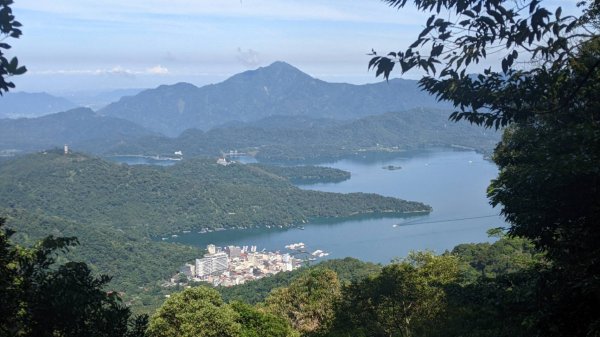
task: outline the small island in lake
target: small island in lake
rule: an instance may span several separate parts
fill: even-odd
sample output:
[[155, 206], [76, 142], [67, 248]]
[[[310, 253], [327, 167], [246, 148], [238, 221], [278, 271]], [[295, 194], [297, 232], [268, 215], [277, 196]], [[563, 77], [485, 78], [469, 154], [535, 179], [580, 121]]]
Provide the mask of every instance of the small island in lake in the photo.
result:
[[398, 165], [399, 166], [389, 165], [385, 165], [387, 166], [383, 166], [382, 169], [390, 170], [391, 171], [398, 170], [402, 169], [402, 167]]

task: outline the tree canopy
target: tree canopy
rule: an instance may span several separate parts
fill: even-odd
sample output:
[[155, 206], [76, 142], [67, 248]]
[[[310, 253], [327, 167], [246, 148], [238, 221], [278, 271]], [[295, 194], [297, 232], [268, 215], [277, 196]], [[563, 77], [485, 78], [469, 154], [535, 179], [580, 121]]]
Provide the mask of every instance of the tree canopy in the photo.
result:
[[10, 89], [15, 87], [14, 83], [10, 82], [7, 78], [11, 76], [24, 74], [27, 70], [26, 67], [19, 65], [17, 57], [13, 57], [9, 60], [5, 55], [5, 51], [11, 49], [11, 45], [3, 41], [7, 38], [19, 38], [22, 34], [21, 28], [22, 24], [18, 21], [16, 21], [10, 6], [13, 4], [13, 0], [0, 0], [0, 97], [3, 92], [8, 92]]
[[[576, 79], [576, 85], [565, 85], [560, 99], [547, 99], [549, 89], [561, 80], [567, 80], [572, 71], [572, 61], [588, 43], [598, 40], [597, 14], [597, 3], [591, 3], [579, 16], [563, 15], [561, 6], [552, 11], [542, 5], [542, 0], [521, 0], [517, 1], [497, 0], [414, 0], [414, 4], [419, 10], [433, 14], [427, 20], [425, 28], [408, 48], [382, 56], [374, 52], [368, 67], [376, 69], [376, 74], [388, 78], [397, 64], [402, 73], [415, 69], [423, 69], [428, 75], [419, 80], [421, 87], [441, 99], [452, 102], [457, 109], [450, 117], [456, 121], [464, 119], [477, 124], [497, 128], [518, 121], [523, 121], [532, 116], [552, 112], [564, 108], [577, 101], [577, 93], [593, 82], [593, 74], [600, 66], [600, 62], [593, 62], [582, 76]], [[475, 74], [469, 72], [469, 66], [490, 59], [500, 59], [500, 67], [489, 67], [483, 73]], [[401, 8], [406, 6], [408, 0], [383, 0], [392, 7]], [[581, 1], [578, 5], [584, 9], [588, 1]]]
[[[380, 56], [375, 52], [368, 67], [376, 69], [376, 74], [388, 78], [397, 64], [402, 73], [419, 68], [428, 73], [420, 81], [421, 87], [442, 100], [450, 101], [456, 108], [449, 118], [456, 121], [463, 119], [485, 127], [504, 128], [504, 134], [494, 153], [493, 159], [500, 169], [498, 177], [491, 182], [488, 193], [491, 203], [499, 206], [509, 225], [509, 235], [524, 237], [532, 241], [537, 249], [546, 253], [551, 264], [536, 266], [536, 277], [520, 284], [536, 294], [538, 306], [529, 313], [528, 325], [539, 335], [566, 335], [579, 336], [600, 334], [600, 316], [593, 313], [600, 304], [600, 266], [598, 242], [600, 235], [597, 226], [600, 216], [600, 111], [597, 98], [600, 91], [600, 46], [598, 16], [599, 2], [579, 1], [580, 15], [564, 15], [560, 7], [551, 10], [540, 0], [509, 1], [505, 0], [413, 0], [419, 10], [431, 13], [424, 29], [411, 46], [402, 51]], [[493, 64], [481, 73], [470, 73], [470, 65], [485, 61]], [[408, 0], [384, 0], [396, 9], [406, 6]]]
[[73, 237], [61, 238], [49, 236], [30, 248], [16, 246], [9, 241], [14, 232], [4, 228], [4, 219], [0, 217], [0, 304], [0, 336], [62, 336], [69, 337], [84, 336], [129, 337], [144, 336], [147, 320], [146, 316], [132, 317], [130, 310], [121, 301], [116, 292], [107, 291], [103, 288], [111, 279], [107, 276], [95, 277], [85, 263], [77, 262], [70, 262], [60, 265], [56, 263], [57, 253], [65, 252], [78, 241]]
[[286, 318], [294, 328], [304, 334], [317, 334], [327, 331], [334, 319], [336, 306], [339, 301], [341, 296], [339, 279], [334, 271], [323, 268], [318, 268], [309, 271], [294, 281], [287, 287], [274, 289], [266, 299], [264, 306], [266, 311], [282, 317]]

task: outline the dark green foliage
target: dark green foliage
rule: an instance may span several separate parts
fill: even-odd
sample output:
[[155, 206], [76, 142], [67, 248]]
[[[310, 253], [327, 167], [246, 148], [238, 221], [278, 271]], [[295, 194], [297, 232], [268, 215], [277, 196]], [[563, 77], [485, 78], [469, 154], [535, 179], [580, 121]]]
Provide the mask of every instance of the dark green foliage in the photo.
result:
[[531, 267], [540, 261], [543, 255], [535, 249], [534, 245], [529, 241], [522, 238], [516, 237], [511, 239], [504, 238], [493, 243], [463, 244], [457, 245], [451, 252], [451, 254], [458, 256], [461, 262], [468, 264], [468, 267], [463, 269], [464, 273], [463, 277], [471, 279], [472, 282], [480, 276], [486, 278], [492, 278], [498, 275], [503, 275], [520, 271]]
[[[562, 16], [561, 7], [552, 12], [542, 5], [540, 0], [528, 0], [519, 5], [507, 0], [476, 1], [414, 0], [415, 5], [420, 11], [432, 13], [424, 29], [415, 41], [404, 51], [392, 52], [385, 56], [379, 56], [374, 52], [368, 67], [376, 69], [376, 76], [382, 74], [387, 79], [397, 63], [403, 73], [418, 67], [433, 75], [424, 77], [420, 80], [420, 87], [444, 101], [450, 101], [458, 109], [450, 116], [453, 121], [464, 119], [476, 124], [497, 128], [515, 122], [524, 121], [533, 116], [566, 108], [577, 101], [575, 96], [582, 87], [594, 82], [584, 79], [573, 86], [564, 86], [560, 100], [551, 99], [552, 93], [549, 88], [562, 78], [561, 72], [570, 66], [571, 61], [586, 42], [598, 39], [597, 28], [593, 26], [597, 11], [586, 11], [579, 16]], [[489, 54], [501, 59], [500, 69], [487, 68], [483, 73], [474, 75], [469, 73], [469, 65], [485, 60]], [[407, 0], [383, 0], [390, 5], [398, 8], [405, 7]], [[524, 68], [515, 66], [523, 58], [537, 63], [533, 66]], [[596, 62], [590, 70], [600, 67], [600, 63]], [[582, 1], [580, 6], [585, 6], [587, 1]]]
[[[583, 335], [600, 332], [600, 315], [590, 315], [600, 304], [598, 277], [600, 273], [600, 235], [596, 229], [600, 219], [600, 116], [596, 97], [580, 97], [581, 106], [528, 122], [515, 124], [506, 133], [494, 156], [501, 170], [498, 178], [493, 181], [489, 191], [490, 198], [496, 204], [501, 204], [503, 213], [511, 224], [510, 233], [530, 238], [540, 249], [544, 249], [554, 265], [544, 281], [551, 280], [545, 286], [554, 287], [551, 296], [545, 297], [541, 304], [545, 309], [538, 324], [542, 327], [553, 326], [555, 331], [547, 331], [551, 335], [560, 335], [568, 331], [574, 335]], [[600, 73], [594, 73], [594, 96], [600, 91], [597, 85]]]
[[287, 286], [295, 279], [304, 272], [304, 267], [290, 272], [280, 273], [264, 278], [247, 282], [241, 285], [230, 287], [221, 287], [217, 288], [222, 295], [225, 301], [230, 302], [239, 301], [253, 305], [263, 301], [273, 289]]
[[364, 262], [354, 258], [346, 257], [348, 258], [340, 259], [328, 260], [320, 263], [314, 267], [329, 269], [335, 271], [339, 279], [342, 284], [357, 282], [381, 271], [381, 265], [368, 262]]
[[111, 278], [107, 276], [94, 277], [85, 262], [70, 262], [60, 265], [56, 264], [56, 254], [67, 250], [78, 242], [75, 238], [58, 238], [48, 236], [31, 248], [25, 248], [13, 245], [9, 240], [14, 232], [4, 228], [4, 219], [0, 218], [0, 300], [2, 300], [0, 322], [0, 335], [5, 336], [63, 336], [67, 337], [86, 336], [126, 337], [143, 336], [147, 319], [143, 317], [132, 318], [129, 308], [123, 305], [116, 292], [108, 292], [104, 289]]
[[[510, 224], [509, 234], [531, 240], [537, 249], [544, 251], [550, 262], [548, 266], [534, 268], [541, 277], [519, 282], [530, 287], [519, 295], [531, 297], [523, 325], [531, 329], [529, 335], [554, 336], [595, 336], [600, 334], [600, 315], [594, 313], [600, 305], [600, 286], [597, 281], [600, 276], [600, 267], [597, 224], [600, 220], [600, 120], [598, 100], [600, 77], [600, 45], [598, 1], [582, 1], [578, 3], [582, 13], [576, 16], [563, 16], [561, 8], [551, 11], [538, 0], [524, 1], [520, 4], [504, 0], [476, 1], [414, 0], [420, 10], [433, 13], [416, 42], [403, 52], [391, 53], [386, 57], [374, 56], [369, 66], [377, 69], [377, 73], [388, 77], [395, 64], [399, 64], [402, 72], [418, 67], [437, 77], [423, 77], [420, 86], [440, 99], [453, 103], [457, 109], [450, 118], [456, 121], [463, 119], [490, 128], [508, 126], [493, 158], [500, 168], [499, 176], [492, 183], [488, 191], [492, 204], [500, 206], [502, 213]], [[480, 74], [469, 74], [468, 65], [486, 59], [488, 52], [501, 58], [500, 69], [489, 68]], [[404, 7], [407, 0], [388, 0], [393, 7]], [[516, 60], [530, 60], [528, 67], [516, 67]], [[441, 64], [442, 70], [437, 74], [433, 64]], [[507, 281], [503, 286], [513, 287], [513, 283]]]
[[[344, 288], [342, 303], [337, 312], [334, 326], [328, 336], [524, 336], [531, 336], [533, 329], [531, 313], [540, 297], [545, 296], [538, 287], [546, 276], [544, 259], [532, 249], [533, 245], [524, 239], [504, 237], [492, 244], [463, 244], [456, 247], [452, 252], [437, 256], [430, 253], [413, 253], [409, 258], [384, 267], [382, 271], [353, 282]], [[489, 271], [483, 276], [480, 269]]]
[[284, 179], [255, 166], [236, 165], [220, 166], [213, 161], [201, 160], [185, 161], [178, 165], [166, 168], [150, 166], [130, 166], [117, 164], [79, 154], [64, 155], [53, 152], [31, 155], [10, 161], [0, 167], [0, 203], [9, 207], [33, 210], [38, 209], [49, 215], [62, 217], [72, 221], [97, 225], [106, 224], [125, 231], [153, 235], [172, 233], [176, 231], [206, 228], [254, 227], [268, 225], [286, 225], [303, 221], [311, 217], [336, 217], [375, 213], [429, 211], [429, 207], [423, 204], [370, 194], [359, 193], [341, 194], [301, 190]]
[[463, 336], [476, 337], [545, 336], [535, 332], [531, 323], [535, 317], [531, 315], [536, 309], [540, 295], [537, 289], [539, 276], [539, 271], [535, 269], [525, 269], [512, 273], [500, 275], [495, 278], [488, 278], [482, 277], [471, 283], [464, 285], [452, 284], [447, 286], [445, 290], [447, 301], [447, 307], [444, 314], [428, 329], [428, 336]]
[[350, 179], [352, 173], [334, 168], [314, 166], [294, 166], [286, 167], [258, 164], [251, 164], [267, 171], [288, 179], [291, 183], [299, 185], [304, 184], [327, 183], [335, 183], [344, 181]]
[[345, 288], [342, 305], [338, 310], [337, 323], [337, 330], [372, 336], [400, 336], [404, 337], [424, 335], [431, 330], [430, 325], [446, 311], [446, 298], [444, 286], [456, 282], [458, 275], [458, 262], [455, 256], [435, 256], [430, 253], [411, 254], [408, 259], [384, 267], [380, 273], [352, 284]]
[[242, 327], [240, 337], [286, 337], [296, 335], [289, 324], [282, 318], [266, 312], [261, 311], [250, 305], [242, 302], [234, 302], [230, 304], [232, 308], [238, 315], [237, 321]]
[[241, 327], [237, 320], [237, 314], [232, 308], [223, 302], [218, 292], [208, 287], [196, 287], [187, 289], [182, 292], [174, 294], [169, 298], [164, 303], [151, 318], [148, 330], [148, 335], [154, 337], [235, 337], [240, 335]]
[[124, 231], [108, 225], [78, 222], [55, 216], [48, 216], [41, 213], [22, 210], [0, 209], [7, 218], [8, 227], [18, 230], [14, 237], [15, 241], [29, 246], [49, 234], [59, 237], [66, 236], [77, 236], [81, 245], [71, 248], [69, 252], [61, 256], [61, 260], [85, 261], [95, 273], [107, 274], [112, 276], [110, 286], [121, 292], [125, 292], [122, 297], [129, 304], [133, 305], [136, 311], [148, 313], [162, 302], [166, 290], [158, 286], [159, 280], [163, 280], [173, 275], [181, 264], [202, 255], [202, 251], [196, 248], [177, 244], [158, 242], [150, 239], [145, 232], [137, 232], [133, 230]]
[[327, 332], [333, 323], [335, 315], [335, 311], [341, 298], [341, 290], [339, 280], [336, 273], [331, 270], [323, 268], [315, 268], [308, 271], [290, 283], [288, 287], [274, 289], [266, 299], [264, 303], [261, 307], [266, 311], [284, 318], [297, 330], [304, 335], [321, 335]]
[[3, 92], [8, 92], [10, 89], [15, 87], [14, 83], [7, 81], [7, 77], [11, 76], [24, 74], [27, 70], [25, 66], [19, 66], [17, 57], [13, 57], [10, 61], [5, 57], [5, 50], [12, 48], [9, 44], [4, 42], [5, 39], [10, 38], [19, 38], [22, 33], [21, 29], [22, 25], [20, 22], [16, 21], [10, 6], [14, 2], [11, 0], [0, 0], [0, 83], [0, 96], [2, 96]]

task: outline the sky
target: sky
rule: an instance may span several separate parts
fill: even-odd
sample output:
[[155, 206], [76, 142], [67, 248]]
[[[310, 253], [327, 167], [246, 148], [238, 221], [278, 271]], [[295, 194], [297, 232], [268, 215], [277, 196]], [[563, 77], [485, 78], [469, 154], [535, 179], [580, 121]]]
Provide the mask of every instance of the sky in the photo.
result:
[[[383, 53], [406, 48], [421, 30], [428, 16], [411, 7], [397, 10], [378, 0], [53, 0], [16, 0], [12, 11], [23, 26], [21, 39], [6, 41], [13, 46], [7, 56], [18, 56], [20, 62], [28, 67], [28, 73], [13, 78], [18, 91], [62, 93], [77, 91], [98, 91], [122, 88], [146, 88], [181, 82], [188, 82], [199, 86], [219, 82], [237, 73], [279, 61], [288, 62], [314, 77], [332, 82], [345, 82], [358, 84], [381, 81], [367, 67], [370, 49]], [[549, 2], [571, 5], [577, 0], [553, 0]], [[401, 76], [405, 78], [417, 78], [422, 75], [416, 72]]]

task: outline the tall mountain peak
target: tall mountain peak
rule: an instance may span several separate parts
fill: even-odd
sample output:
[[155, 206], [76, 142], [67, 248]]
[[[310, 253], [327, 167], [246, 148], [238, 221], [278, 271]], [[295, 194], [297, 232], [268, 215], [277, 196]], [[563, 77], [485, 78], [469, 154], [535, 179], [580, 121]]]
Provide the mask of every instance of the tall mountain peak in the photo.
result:
[[233, 76], [226, 81], [259, 81], [274, 82], [306, 80], [315, 80], [311, 76], [303, 72], [299, 69], [283, 61], [277, 61], [265, 67], [260, 67], [254, 70], [249, 70]]
[[420, 106], [435, 107], [441, 106], [436, 99], [421, 91], [416, 81], [402, 80], [360, 85], [354, 85], [342, 83], [330, 83], [314, 78], [288, 63], [279, 61], [266, 66], [244, 72], [233, 76], [223, 82], [200, 87], [181, 83], [144, 91], [138, 95], [125, 98], [99, 111], [100, 114], [130, 120], [147, 128], [174, 137], [189, 128], [208, 129], [231, 121], [248, 122], [275, 115], [300, 116], [333, 119], [352, 119], [392, 111], [400, 111]]

